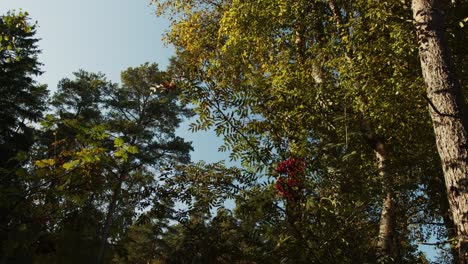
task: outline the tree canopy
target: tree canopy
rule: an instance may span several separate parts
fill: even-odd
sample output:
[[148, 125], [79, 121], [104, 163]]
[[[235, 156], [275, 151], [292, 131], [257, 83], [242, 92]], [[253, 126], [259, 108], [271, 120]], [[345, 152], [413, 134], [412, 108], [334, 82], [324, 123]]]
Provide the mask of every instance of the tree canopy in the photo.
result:
[[[46, 85], [38, 84], [35, 77], [42, 73], [35, 27], [24, 12], [9, 12], [0, 17], [0, 175], [0, 263], [431, 263], [420, 245], [433, 245], [439, 253], [434, 263], [468, 263], [466, 207], [466, 88], [465, 1], [454, 1], [441, 5], [425, 0], [401, 1], [324, 1], [152, 0], [158, 14], [172, 21], [164, 40], [175, 46], [175, 55], [165, 71], [152, 62], [122, 70], [120, 84], [108, 80], [104, 74], [80, 70], [61, 80], [50, 97]], [[191, 143], [178, 136], [175, 129], [188, 118], [192, 118], [191, 131], [212, 130], [225, 141], [218, 151], [229, 152], [233, 167], [223, 163], [190, 162]]]

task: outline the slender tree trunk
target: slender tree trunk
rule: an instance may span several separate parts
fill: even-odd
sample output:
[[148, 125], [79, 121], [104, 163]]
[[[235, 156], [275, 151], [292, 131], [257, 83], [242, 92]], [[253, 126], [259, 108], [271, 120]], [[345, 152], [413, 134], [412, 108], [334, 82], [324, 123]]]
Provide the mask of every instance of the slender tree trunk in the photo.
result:
[[385, 197], [383, 202], [381, 216], [379, 224], [379, 232], [377, 244], [377, 253], [379, 258], [384, 259], [388, 259], [394, 256], [393, 239], [394, 239], [395, 219], [396, 214], [395, 213], [394, 193], [392, 189], [391, 182], [388, 172], [386, 167], [387, 159], [383, 143], [379, 141], [375, 150], [376, 155], [378, 164], [379, 174], [383, 182], [385, 193]]
[[468, 139], [466, 115], [463, 108], [463, 101], [460, 91], [460, 85], [454, 73], [451, 63], [447, 44], [444, 37], [444, 25], [442, 11], [442, 1], [432, 0], [412, 0], [413, 16], [417, 34], [422, 72], [427, 88], [427, 96], [430, 106], [430, 112], [433, 123], [438, 151], [441, 158], [448, 198], [453, 220], [457, 230], [459, 257], [460, 263], [468, 264]]
[[362, 131], [365, 138], [373, 149], [376, 156], [379, 175], [382, 181], [384, 193], [384, 198], [382, 204], [382, 209], [379, 224], [379, 230], [376, 248], [378, 260], [389, 260], [395, 257], [394, 237], [396, 219], [396, 214], [395, 197], [393, 188], [394, 182], [392, 175], [388, 172], [388, 157], [383, 140], [374, 133], [366, 122], [362, 119], [361, 124]]
[[105, 223], [103, 227], [100, 244], [99, 250], [96, 263], [101, 264], [103, 260], [106, 246], [108, 237], [109, 235], [110, 228], [112, 225], [117, 203], [120, 197], [120, 194], [124, 178], [125, 177], [121, 176], [118, 183], [117, 187], [114, 189], [111, 200], [109, 204], [106, 216]]
[[[361, 124], [364, 136], [372, 146], [376, 155], [379, 174], [382, 180], [385, 194], [385, 197], [383, 201], [381, 216], [379, 223], [379, 231], [377, 243], [377, 254], [379, 259], [391, 259], [394, 255], [395, 251], [393, 247], [394, 245], [395, 219], [396, 215], [395, 210], [396, 210], [394, 201], [393, 182], [388, 172], [387, 163], [387, 155], [385, 150], [385, 146], [381, 138], [376, 135], [369, 126], [364, 117]], [[340, 32], [343, 25], [343, 19], [339, 9], [334, 0], [328, 0], [328, 5], [331, 11], [338, 30]], [[352, 55], [345, 51], [344, 54], [348, 61], [352, 64]], [[363, 105], [366, 105], [365, 100], [359, 98]], [[363, 117], [366, 114], [362, 112], [360, 113]]]

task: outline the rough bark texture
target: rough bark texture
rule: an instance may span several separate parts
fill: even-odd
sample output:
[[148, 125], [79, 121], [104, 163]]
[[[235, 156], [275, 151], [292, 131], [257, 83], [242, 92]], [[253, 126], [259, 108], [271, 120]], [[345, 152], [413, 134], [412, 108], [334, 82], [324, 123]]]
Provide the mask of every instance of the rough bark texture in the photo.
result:
[[459, 259], [462, 264], [468, 264], [468, 159], [466, 113], [463, 108], [463, 103], [460, 91], [460, 86], [452, 67], [447, 44], [444, 37], [444, 27], [442, 8], [442, 1], [430, 0], [412, 0], [413, 15], [418, 41], [420, 58], [423, 76], [427, 86], [427, 97], [430, 107], [430, 112], [433, 123], [438, 151], [441, 158], [449, 203], [458, 238]]

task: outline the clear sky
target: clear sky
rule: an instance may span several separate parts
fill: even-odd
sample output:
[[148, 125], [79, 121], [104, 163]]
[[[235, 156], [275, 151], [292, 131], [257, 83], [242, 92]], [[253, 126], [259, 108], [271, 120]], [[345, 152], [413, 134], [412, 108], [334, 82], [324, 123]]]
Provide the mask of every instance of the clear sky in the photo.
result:
[[[149, 6], [149, 0], [23, 0], [0, 0], [0, 13], [5, 13], [9, 10], [17, 10], [21, 9], [28, 12], [33, 21], [38, 21], [37, 37], [41, 39], [38, 46], [42, 51], [40, 58], [45, 72], [37, 81], [48, 85], [50, 90], [54, 91], [59, 80], [65, 77], [71, 77], [72, 72], [81, 69], [92, 72], [102, 72], [113, 82], [120, 82], [120, 72], [129, 67], [135, 67], [145, 62], [157, 62], [162, 70], [166, 68], [170, 57], [175, 54], [173, 48], [165, 45], [161, 40], [165, 30], [169, 27], [168, 21], [155, 15], [154, 7]], [[212, 132], [202, 132], [194, 134], [188, 131], [188, 122], [184, 122], [178, 130], [178, 135], [192, 142], [195, 150], [192, 154], [192, 161], [204, 160], [210, 162], [224, 160], [228, 161], [228, 153], [218, 153], [217, 148], [223, 142]]]

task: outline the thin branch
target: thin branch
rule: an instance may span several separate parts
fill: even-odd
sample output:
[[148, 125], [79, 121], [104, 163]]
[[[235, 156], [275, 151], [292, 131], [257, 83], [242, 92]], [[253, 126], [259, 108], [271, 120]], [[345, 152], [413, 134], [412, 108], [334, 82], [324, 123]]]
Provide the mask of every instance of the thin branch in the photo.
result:
[[460, 118], [460, 116], [459, 115], [447, 114], [441, 113], [436, 107], [433, 103], [426, 95], [422, 95], [424, 99], [428, 102], [431, 107], [438, 115], [448, 117], [456, 118]]
[[418, 242], [418, 244], [423, 245], [437, 246], [449, 244], [453, 242], [454, 241], [456, 241], [456, 239], [450, 239], [446, 240], [432, 243], [426, 242]]
[[262, 156], [259, 151], [257, 147], [242, 133], [238, 127], [234, 125], [230, 119], [223, 111], [219, 105], [219, 103], [214, 103], [207, 95], [205, 98], [209, 103], [212, 107], [214, 107], [221, 116], [228, 124], [228, 125], [232, 127], [236, 133], [242, 137], [249, 146], [255, 153], [256, 155], [266, 167], [269, 167], [270, 165]]

